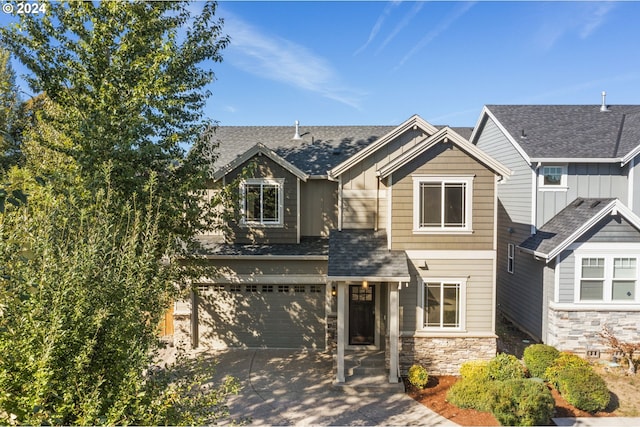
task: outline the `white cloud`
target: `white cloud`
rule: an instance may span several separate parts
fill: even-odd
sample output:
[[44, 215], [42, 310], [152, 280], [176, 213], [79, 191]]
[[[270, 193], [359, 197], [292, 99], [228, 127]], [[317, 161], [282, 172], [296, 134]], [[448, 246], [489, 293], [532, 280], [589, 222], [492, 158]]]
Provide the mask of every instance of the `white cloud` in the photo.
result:
[[383, 49], [404, 29], [418, 13], [422, 8], [426, 2], [416, 2], [413, 7], [396, 26], [390, 35], [386, 38], [378, 49], [376, 53], [379, 53]]
[[451, 14], [441, 21], [437, 27], [430, 31], [417, 43], [413, 47], [394, 68], [395, 71], [400, 67], [415, 54], [422, 49], [440, 35], [449, 29], [452, 24], [474, 6], [475, 2], [469, 2], [457, 7]]
[[357, 93], [351, 89], [344, 88], [340, 83], [340, 77], [328, 61], [305, 47], [286, 39], [265, 33], [240, 19], [234, 16], [225, 16], [225, 31], [231, 36], [231, 42], [225, 53], [225, 59], [238, 68], [263, 78], [279, 82], [302, 89], [313, 92], [355, 108], [359, 108], [362, 95]]
[[371, 30], [368, 38], [366, 42], [358, 49], [354, 52], [354, 56], [358, 54], [368, 47], [369, 45], [375, 38], [381, 29], [384, 22], [387, 17], [391, 12], [393, 8], [400, 4], [400, 2], [390, 2], [385, 8], [382, 13], [378, 18]]

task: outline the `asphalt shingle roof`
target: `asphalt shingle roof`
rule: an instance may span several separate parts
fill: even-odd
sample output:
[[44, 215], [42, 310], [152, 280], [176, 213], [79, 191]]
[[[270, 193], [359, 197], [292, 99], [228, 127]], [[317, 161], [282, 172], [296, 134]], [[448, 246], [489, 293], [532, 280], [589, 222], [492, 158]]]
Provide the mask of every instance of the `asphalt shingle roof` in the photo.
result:
[[[210, 133], [209, 141], [213, 144], [219, 144], [218, 148], [214, 150], [218, 155], [215, 165], [217, 169], [226, 165], [258, 143], [261, 143], [292, 164], [309, 175], [326, 175], [328, 171], [392, 130], [396, 126], [300, 126], [299, 132], [302, 139], [294, 140], [295, 126], [220, 126]], [[468, 139], [471, 134], [472, 128], [452, 128], [462, 136]]]
[[557, 247], [599, 212], [608, 204], [614, 200], [614, 198], [577, 198], [546, 223], [533, 235], [520, 244], [519, 247], [547, 255]]
[[[531, 158], [622, 158], [640, 144], [640, 105], [611, 105], [608, 112], [600, 112], [600, 105], [488, 105], [487, 107], [527, 154]], [[523, 131], [526, 138], [522, 137]]]
[[346, 277], [361, 278], [365, 277], [376, 278], [406, 278], [410, 277], [408, 269], [407, 258], [405, 251], [387, 250], [387, 241], [385, 232], [366, 230], [331, 230], [329, 238], [329, 259], [327, 277]]
[[249, 255], [280, 256], [327, 256], [329, 244], [327, 238], [302, 237], [299, 244], [243, 244], [219, 243], [219, 237], [211, 236], [201, 236], [197, 239], [201, 246], [195, 255], [220, 256], [245, 256]]

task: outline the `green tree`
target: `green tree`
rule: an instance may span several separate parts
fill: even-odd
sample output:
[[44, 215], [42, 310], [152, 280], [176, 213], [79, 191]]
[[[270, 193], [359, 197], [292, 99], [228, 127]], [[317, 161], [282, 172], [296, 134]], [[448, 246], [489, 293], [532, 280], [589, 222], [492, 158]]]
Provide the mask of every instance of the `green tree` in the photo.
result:
[[[208, 170], [200, 149], [199, 139], [212, 123], [204, 117], [203, 108], [210, 94], [206, 86], [214, 80], [214, 74], [208, 65], [222, 60], [220, 52], [230, 41], [222, 33], [222, 21], [215, 17], [216, 3], [202, 3], [202, 12], [192, 17], [188, 2], [129, 2], [115, 1], [87, 2], [47, 2], [45, 15], [23, 14], [18, 24], [0, 30], [0, 36], [5, 45], [31, 72], [27, 79], [34, 92], [45, 94], [64, 114], [43, 117], [59, 132], [64, 133], [71, 143], [64, 153], [75, 159], [85, 182], [93, 191], [103, 184], [99, 172], [102, 164], [113, 162], [112, 186], [127, 198], [136, 193], [141, 201], [148, 197], [145, 187], [151, 173], [159, 176], [157, 192], [161, 199], [161, 233], [179, 235], [186, 243], [197, 231], [210, 227], [212, 213], [202, 207], [197, 190], [203, 188]], [[192, 148], [187, 156], [186, 147]]]
[[106, 191], [98, 191], [91, 205], [79, 205], [76, 198], [53, 191], [50, 185], [37, 182], [26, 170], [14, 168], [9, 175], [13, 188], [20, 187], [31, 196], [26, 204], [8, 205], [0, 220], [0, 423], [65, 425], [72, 424], [203, 424], [223, 415], [221, 408], [227, 395], [237, 389], [232, 379], [206, 392], [198, 387], [200, 381], [212, 375], [209, 369], [193, 377], [177, 377], [170, 372], [153, 373], [148, 371], [157, 339], [157, 327], [162, 311], [176, 291], [172, 285], [178, 269], [175, 263], [161, 263], [158, 203], [155, 194], [156, 179], [152, 175], [147, 191], [152, 201], [143, 210], [133, 198], [124, 204], [114, 202], [122, 197], [110, 184], [111, 171], [105, 174]]
[[20, 134], [22, 111], [18, 88], [15, 83], [15, 74], [10, 62], [10, 53], [6, 50], [0, 48], [0, 168], [7, 170], [11, 165], [18, 164], [21, 158], [20, 147]]

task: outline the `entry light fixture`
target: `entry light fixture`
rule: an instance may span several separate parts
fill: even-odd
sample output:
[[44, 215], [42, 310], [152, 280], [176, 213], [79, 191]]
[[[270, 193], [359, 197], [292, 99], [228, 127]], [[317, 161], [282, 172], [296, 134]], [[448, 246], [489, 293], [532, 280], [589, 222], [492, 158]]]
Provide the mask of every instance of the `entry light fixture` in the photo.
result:
[[369, 288], [368, 287], [368, 281], [364, 280], [362, 282], [362, 287], [365, 289]]
[[332, 286], [331, 293], [332, 296], [336, 296], [337, 295], [336, 286], [334, 286], [336, 285]]

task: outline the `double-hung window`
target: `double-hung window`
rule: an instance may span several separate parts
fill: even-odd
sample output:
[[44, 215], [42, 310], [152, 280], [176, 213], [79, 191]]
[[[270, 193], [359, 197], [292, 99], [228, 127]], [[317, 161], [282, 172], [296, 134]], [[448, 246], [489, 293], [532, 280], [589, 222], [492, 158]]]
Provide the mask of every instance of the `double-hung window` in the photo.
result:
[[422, 284], [419, 288], [419, 300], [418, 329], [423, 330], [463, 330], [465, 326], [466, 279], [423, 279]]
[[636, 300], [638, 278], [637, 257], [611, 255], [585, 256], [578, 258], [576, 271], [578, 279], [578, 285], [576, 291], [576, 300], [582, 302], [596, 301], [601, 302], [618, 302], [622, 303]]
[[461, 231], [471, 231], [471, 205], [473, 177], [446, 177], [424, 176], [413, 176], [414, 211], [414, 232], [438, 232]]
[[514, 272], [515, 250], [515, 245], [511, 243], [509, 243], [507, 249], [507, 272], [513, 274]]
[[567, 190], [567, 165], [543, 165], [539, 171], [539, 180], [538, 185], [541, 190], [557, 190], [562, 191]]
[[242, 224], [249, 225], [282, 225], [283, 207], [283, 179], [247, 179], [240, 184]]

